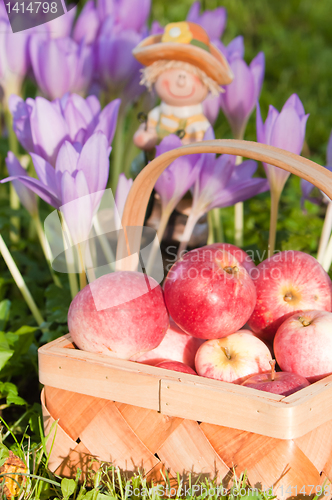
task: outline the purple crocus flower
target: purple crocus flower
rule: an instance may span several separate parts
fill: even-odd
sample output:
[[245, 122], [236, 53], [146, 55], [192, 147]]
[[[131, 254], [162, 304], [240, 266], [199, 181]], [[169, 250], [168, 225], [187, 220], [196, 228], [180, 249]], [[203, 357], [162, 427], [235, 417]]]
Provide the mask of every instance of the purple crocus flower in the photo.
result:
[[227, 10], [223, 7], [219, 7], [213, 10], [206, 10], [200, 16], [200, 2], [196, 0], [192, 5], [187, 16], [187, 20], [195, 23], [200, 25], [204, 28], [212, 42], [217, 39], [220, 39], [224, 31], [226, 25], [227, 17]]
[[23, 81], [30, 67], [30, 60], [28, 46], [29, 44], [30, 34], [23, 31], [18, 33], [13, 34], [8, 19], [0, 18], [0, 85], [3, 89], [6, 106], [9, 96], [14, 93], [16, 94], [20, 94]]
[[86, 92], [91, 82], [94, 70], [94, 63], [92, 47], [87, 45], [83, 41], [79, 44], [67, 37], [54, 39], [41, 34], [36, 34], [31, 37], [30, 44], [30, 54], [32, 66], [35, 78], [39, 87], [45, 96], [51, 99], [61, 98], [67, 92]]
[[13, 118], [13, 127], [19, 141], [28, 152], [32, 152], [42, 157], [54, 166], [59, 149], [65, 140], [75, 143], [84, 144], [94, 132], [101, 131], [107, 136], [109, 146], [114, 136], [120, 101], [116, 100], [110, 102], [102, 111], [98, 99], [94, 96], [90, 96], [86, 99], [76, 94], [66, 94], [62, 99], [51, 102], [39, 96], [34, 100], [29, 98], [25, 102], [19, 96], [10, 96], [9, 105]]
[[74, 244], [84, 241], [88, 236], [91, 226], [93, 217], [97, 210], [108, 180], [109, 168], [109, 157], [110, 151], [107, 138], [102, 132], [98, 131], [93, 134], [82, 147], [74, 146], [66, 140], [60, 148], [56, 160], [55, 168], [42, 157], [33, 153], [31, 155], [38, 179], [23, 175], [9, 177], [0, 182], [18, 181], [35, 193], [48, 203], [63, 213]]
[[224, 154], [216, 158], [216, 154], [201, 154], [200, 165], [200, 171], [193, 189], [193, 199], [192, 208], [183, 234], [178, 256], [185, 249], [194, 228], [198, 220], [206, 213], [214, 208], [224, 208], [246, 200], [260, 193], [267, 191], [269, 187], [267, 180], [260, 178], [252, 178], [257, 168], [257, 163], [252, 160], [245, 161], [235, 166], [236, 156]]
[[203, 108], [203, 112], [207, 119], [208, 119], [212, 126], [214, 125], [216, 121], [220, 111], [219, 102], [220, 96], [214, 96], [210, 95], [202, 102]]
[[[175, 207], [189, 189], [192, 187], [196, 180], [199, 173], [199, 168], [198, 161], [201, 155], [197, 154], [190, 155], [181, 157], [172, 162], [159, 177], [155, 185], [155, 191], [159, 194], [163, 211], [173, 211]], [[171, 134], [163, 139], [160, 144], [156, 148], [156, 157], [166, 152], [179, 147], [182, 145], [180, 138], [175, 135]]]
[[[124, 89], [132, 84], [133, 80], [136, 81], [135, 86], [137, 95], [143, 92], [144, 88], [139, 85], [139, 71], [142, 67], [134, 57], [131, 52], [141, 40], [143, 36], [135, 31], [127, 29], [123, 29], [120, 25], [116, 25], [113, 17], [109, 16], [104, 23], [99, 36], [96, 42], [96, 55], [98, 76], [103, 87], [112, 95], [120, 95], [122, 98], [125, 94]], [[131, 88], [131, 98], [133, 93]], [[125, 101], [129, 100], [125, 98]]]
[[228, 61], [234, 75], [234, 80], [224, 88], [225, 92], [220, 95], [220, 105], [232, 129], [233, 136], [238, 139], [242, 139], [249, 118], [254, 108], [261, 91], [265, 68], [265, 59], [262, 51], [252, 60], [249, 67], [243, 59], [244, 51], [243, 37], [236, 37], [228, 46], [225, 50]]
[[45, 33], [46, 30], [49, 34], [50, 38], [56, 38], [69, 37], [71, 33], [76, 13], [76, 6], [64, 14], [46, 23], [44, 23], [31, 29], [36, 33]]
[[96, 38], [100, 25], [100, 21], [97, 9], [95, 7], [93, 0], [89, 0], [84, 6], [76, 22], [73, 32], [73, 39], [79, 44], [83, 39], [86, 44], [90, 44], [94, 42]]
[[[13, 185], [17, 193], [21, 203], [26, 209], [32, 217], [36, 216], [38, 212], [37, 202], [35, 194], [31, 190], [26, 187], [18, 180], [13, 180]], [[24, 176], [29, 177], [25, 169], [21, 165], [19, 161], [13, 153], [9, 151], [5, 161], [6, 163], [7, 169], [11, 177], [20, 177]]]
[[111, 15], [117, 25], [119, 25], [125, 30], [132, 30], [138, 32], [144, 30], [149, 16], [151, 5], [151, 0], [140, 0], [139, 2], [136, 0], [97, 0], [97, 9], [101, 22], [107, 17]]
[[[257, 102], [256, 124], [257, 130], [257, 141], [266, 144], [274, 146], [296, 154], [300, 154], [303, 146], [305, 135], [306, 123], [309, 115], [305, 113], [304, 108], [298, 96], [294, 93], [285, 103], [280, 113], [272, 106], [270, 106], [267, 118], [264, 124], [261, 117], [260, 108]], [[269, 164], [263, 163], [270, 186], [271, 191], [274, 190], [280, 194], [290, 173]]]

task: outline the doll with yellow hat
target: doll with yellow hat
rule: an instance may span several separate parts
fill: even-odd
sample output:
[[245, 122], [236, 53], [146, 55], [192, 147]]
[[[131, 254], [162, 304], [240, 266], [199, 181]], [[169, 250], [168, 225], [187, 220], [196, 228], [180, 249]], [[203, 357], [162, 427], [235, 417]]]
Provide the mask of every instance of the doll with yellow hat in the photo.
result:
[[153, 85], [155, 90], [162, 102], [148, 114], [147, 123], [141, 125], [134, 136], [134, 144], [144, 150], [151, 150], [167, 135], [175, 133], [182, 139], [182, 143], [186, 144], [202, 140], [210, 124], [204, 115], [202, 103], [209, 93], [217, 96], [222, 90], [222, 86], [232, 82], [233, 74], [223, 54], [211, 43], [205, 30], [197, 24], [189, 22], [168, 23], [163, 34], [149, 36], [145, 39], [134, 49], [133, 54], [138, 61], [145, 66], [141, 82], [151, 89]]

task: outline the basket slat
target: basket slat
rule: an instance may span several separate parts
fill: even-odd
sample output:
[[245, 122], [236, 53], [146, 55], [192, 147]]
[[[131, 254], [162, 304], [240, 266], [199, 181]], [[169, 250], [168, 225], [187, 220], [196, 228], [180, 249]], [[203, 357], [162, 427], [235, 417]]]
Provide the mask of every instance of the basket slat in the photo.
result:
[[317, 470], [322, 471], [329, 459], [332, 448], [332, 421], [329, 421], [304, 436], [301, 437], [294, 440], [296, 444], [315, 466]]
[[139, 439], [126, 422], [112, 401], [106, 404], [86, 427], [81, 434], [80, 439], [92, 453], [99, 456], [101, 460], [109, 462], [119, 467], [124, 471], [137, 471], [142, 468], [148, 471], [154, 467], [159, 461], [146, 447]]
[[116, 407], [132, 430], [152, 453], [156, 453], [162, 445], [183, 420], [179, 418], [161, 414], [153, 410], [150, 410], [120, 403], [115, 403]]
[[[45, 436], [47, 437], [46, 448], [49, 455], [48, 467], [53, 471], [57, 469], [61, 465], [63, 461], [76, 446], [77, 444], [61, 427], [60, 425], [55, 426], [56, 421], [46, 408], [44, 389], [41, 395], [41, 402]], [[54, 438], [56, 432], [56, 440]]]
[[213, 479], [215, 477], [221, 480], [229, 474], [229, 469], [210, 444], [196, 421], [184, 420], [174, 431], [158, 451], [158, 455], [162, 461], [175, 474], [178, 472], [186, 475], [190, 473], [209, 477]]
[[101, 409], [106, 405], [107, 401], [103, 399], [98, 399], [91, 396], [87, 396], [73, 392], [65, 391], [46, 386], [45, 389], [45, 397], [47, 408], [55, 420], [59, 420], [62, 429], [75, 441], [79, 438], [82, 432], [88, 424]]

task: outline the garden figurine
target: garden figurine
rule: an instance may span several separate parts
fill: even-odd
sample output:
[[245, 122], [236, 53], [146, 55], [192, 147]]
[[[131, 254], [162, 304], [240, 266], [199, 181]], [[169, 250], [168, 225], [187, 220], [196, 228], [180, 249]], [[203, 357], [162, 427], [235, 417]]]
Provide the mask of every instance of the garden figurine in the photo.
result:
[[160, 105], [154, 108], [148, 115], [146, 123], [142, 124], [134, 135], [134, 144], [144, 150], [151, 150], [167, 135], [176, 133], [181, 139], [184, 144], [203, 140], [205, 133], [211, 125], [208, 119], [204, 116], [202, 103], [209, 93], [216, 95], [223, 91], [221, 86], [232, 82], [233, 75], [225, 57], [211, 42], [205, 30], [196, 23], [186, 22], [171, 23], [166, 26], [163, 34], [153, 35], [146, 38], [138, 44], [133, 53], [137, 60], [145, 66], [142, 72], [141, 84], [145, 84], [150, 91], [154, 85], [155, 91], [161, 100]]

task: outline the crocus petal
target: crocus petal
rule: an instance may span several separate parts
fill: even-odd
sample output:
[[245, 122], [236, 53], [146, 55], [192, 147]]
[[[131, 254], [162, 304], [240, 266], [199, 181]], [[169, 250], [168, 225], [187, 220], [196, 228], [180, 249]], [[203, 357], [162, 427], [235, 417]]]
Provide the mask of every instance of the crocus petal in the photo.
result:
[[292, 94], [285, 103], [281, 111], [281, 112], [289, 108], [295, 109], [295, 110], [299, 117], [302, 117], [305, 113], [303, 105], [297, 94]]
[[150, 31], [150, 35], [154, 35], [163, 34], [164, 32], [164, 27], [157, 21], [153, 21], [151, 27]]
[[248, 181], [242, 183], [224, 190], [222, 194], [211, 204], [209, 209], [217, 207], [222, 208], [233, 205], [241, 201], [244, 201], [260, 193], [265, 192], [269, 189], [269, 184], [267, 180], [259, 178], [255, 178]]
[[187, 18], [188, 21], [196, 23], [199, 18], [200, 12], [200, 2], [198, 1], [194, 1], [196, 2], [193, 2], [190, 8], [188, 13]]
[[72, 101], [68, 101], [64, 111], [64, 117], [68, 126], [69, 130], [70, 138], [73, 141], [75, 138], [77, 133], [80, 129], [87, 130], [88, 124], [79, 110]]
[[264, 143], [265, 143], [265, 131], [263, 122], [260, 109], [259, 103], [257, 100], [256, 107], [256, 130], [257, 142]]
[[13, 117], [13, 128], [16, 135], [19, 141], [24, 148], [29, 152], [34, 150], [34, 145], [31, 132], [30, 119], [30, 115], [31, 109], [19, 96], [15, 95], [11, 95], [9, 98], [9, 108]]
[[40, 181], [46, 186], [52, 189], [56, 189], [56, 176], [54, 168], [43, 158], [31, 152], [31, 156], [34, 166], [36, 172]]
[[84, 40], [86, 44], [90, 44], [94, 42], [96, 38], [98, 31], [100, 23], [98, 13], [94, 5], [93, 0], [89, 0], [84, 6], [76, 22], [75, 27], [73, 32], [73, 36], [74, 40], [78, 43]]
[[241, 138], [248, 119], [254, 107], [255, 101], [255, 86], [254, 79], [248, 66], [240, 57], [232, 60], [230, 65], [234, 75], [234, 79], [231, 84], [227, 86], [224, 93], [220, 95], [220, 105], [228, 120], [231, 126], [233, 134], [236, 138]]
[[[199, 204], [209, 205], [212, 200], [218, 197], [219, 193], [223, 191], [229, 182], [232, 175], [232, 172], [235, 165], [236, 156], [224, 154], [217, 158], [209, 154], [209, 155], [201, 168], [199, 176]], [[194, 198], [194, 204], [198, 203], [198, 200]]]
[[243, 59], [244, 55], [244, 40], [243, 36], [239, 36], [235, 38], [228, 44], [227, 49], [227, 55], [229, 60], [231, 60], [235, 58], [239, 58]]
[[162, 140], [160, 144], [156, 147], [156, 156], [159, 156], [164, 153], [182, 146], [182, 143], [180, 138], [174, 134], [170, 134]]
[[232, 172], [232, 177], [231, 177], [229, 185], [231, 185], [234, 183], [239, 183], [252, 178], [257, 169], [257, 162], [253, 160], [245, 160], [240, 164], [235, 166]]
[[57, 113], [51, 103], [42, 97], [37, 97], [35, 100], [35, 105], [30, 118], [32, 138], [35, 145], [34, 152], [48, 160], [51, 164], [55, 163], [56, 156], [60, 146], [65, 139], [69, 139], [68, 127], [64, 119], [61, 114]]
[[212, 125], [214, 125], [216, 121], [219, 114], [220, 109], [219, 106], [219, 96], [215, 96], [209, 95], [203, 102], [203, 112], [206, 117]]
[[[90, 193], [97, 193], [105, 189], [109, 174], [109, 161], [108, 142], [106, 136], [101, 132], [95, 132], [88, 140], [83, 147], [77, 165], [77, 169], [83, 171], [89, 187]], [[95, 209], [100, 200], [100, 196], [93, 197], [95, 202], [94, 209]]]
[[304, 137], [302, 133], [300, 119], [295, 109], [288, 107], [282, 111], [275, 121], [275, 122], [271, 136], [271, 144], [276, 147], [278, 147], [297, 154], [300, 154], [303, 144]]
[[114, 137], [119, 109], [121, 103], [120, 99], [116, 99], [108, 104], [103, 110], [100, 114], [98, 119], [98, 123], [94, 130], [94, 132], [100, 131], [104, 133], [108, 140], [109, 146], [112, 142]]
[[38, 180], [34, 178], [27, 176], [17, 176], [13, 177], [9, 177], [0, 181], [0, 183], [6, 183], [6, 182], [18, 180], [23, 183], [26, 187], [30, 189], [46, 202], [57, 209], [59, 209], [61, 203], [59, 199], [54, 191], [47, 187]]
[[328, 143], [327, 150], [327, 166], [332, 167], [332, 132], [331, 132]]
[[72, 176], [77, 168], [78, 160], [80, 155], [79, 154], [71, 143], [66, 140], [62, 145], [59, 151], [58, 156], [56, 160], [55, 169], [56, 180], [59, 191], [61, 191], [62, 173], [67, 172]]
[[92, 201], [87, 182], [83, 172], [79, 171], [75, 177], [71, 176], [68, 172], [64, 172], [61, 185], [62, 201], [63, 203], [60, 209], [64, 216], [72, 240], [74, 244], [78, 244], [87, 240], [91, 229], [93, 213], [92, 208]]
[[255, 87], [255, 101], [257, 101], [259, 97], [261, 90], [264, 77], [265, 69], [265, 56], [263, 52], [260, 52], [252, 61], [249, 66], [250, 68], [251, 74], [252, 74]]
[[206, 10], [200, 16], [200, 7], [199, 2], [194, 2], [189, 11], [187, 16], [187, 20], [198, 24], [202, 26], [208, 34], [211, 40], [219, 39], [222, 35], [224, 31], [226, 23], [227, 17], [226, 9], [223, 7], [219, 7], [213, 10]]
[[271, 141], [272, 141], [272, 138], [271, 138], [276, 120], [279, 116], [279, 112], [271, 105], [269, 107], [268, 115], [264, 125], [265, 140], [264, 141], [265, 144], [274, 145]]
[[[200, 155], [195, 154], [192, 155], [181, 157], [172, 162], [170, 166], [160, 175], [155, 185], [155, 189], [161, 197], [162, 207], [165, 208], [171, 200], [172, 204], [176, 204], [192, 186], [196, 180], [200, 169], [199, 163]], [[176, 135], [172, 134], [164, 138], [156, 149], [156, 155], [158, 156], [163, 153], [170, 150], [181, 146], [181, 141]]]
[[138, 3], [137, 0], [121, 0], [117, 5], [117, 13], [116, 15], [117, 21], [123, 29], [128, 29], [140, 32], [143, 28], [146, 23], [149, 16], [151, 5], [151, 0], [140, 0]]
[[44, 23], [42, 28], [43, 30], [47, 29], [49, 33], [51, 38], [59, 38], [71, 36], [70, 35], [72, 28], [76, 13], [76, 6], [64, 14], [46, 23]]
[[115, 203], [120, 219], [122, 218], [124, 208], [127, 197], [133, 183], [133, 179], [127, 179], [124, 173], [121, 173], [119, 177], [118, 183], [115, 196]]
[[[31, 190], [26, 188], [21, 182], [17, 180], [13, 180], [12, 183], [17, 193], [22, 204], [28, 211], [32, 216], [36, 215], [38, 211], [36, 197]], [[14, 154], [9, 150], [6, 160], [6, 164], [10, 177], [14, 177], [19, 176], [19, 177], [26, 176], [28, 177], [28, 175]]]
[[73, 92], [86, 92], [89, 87], [92, 80], [93, 75], [95, 67], [94, 54], [93, 47], [89, 45], [85, 45], [84, 40], [82, 40], [75, 55], [76, 70], [75, 74], [73, 71], [73, 77], [69, 90]]

